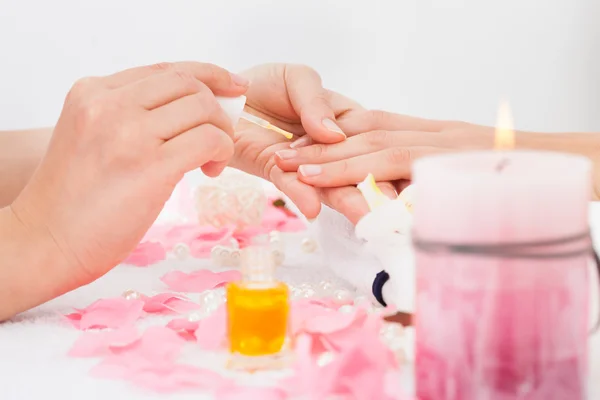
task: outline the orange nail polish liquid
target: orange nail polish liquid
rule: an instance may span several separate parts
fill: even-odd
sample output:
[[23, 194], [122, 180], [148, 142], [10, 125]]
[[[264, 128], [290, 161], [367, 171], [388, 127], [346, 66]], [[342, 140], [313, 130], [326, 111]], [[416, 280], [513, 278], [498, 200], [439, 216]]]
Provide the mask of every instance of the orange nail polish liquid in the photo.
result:
[[241, 263], [242, 281], [228, 283], [226, 290], [228, 319], [227, 323], [229, 347], [232, 357], [230, 365], [234, 368], [253, 369], [270, 368], [281, 364], [281, 357], [287, 345], [290, 306], [289, 301], [289, 290], [287, 284], [276, 281], [274, 277], [275, 265], [269, 246], [258, 245], [246, 248], [241, 253]]

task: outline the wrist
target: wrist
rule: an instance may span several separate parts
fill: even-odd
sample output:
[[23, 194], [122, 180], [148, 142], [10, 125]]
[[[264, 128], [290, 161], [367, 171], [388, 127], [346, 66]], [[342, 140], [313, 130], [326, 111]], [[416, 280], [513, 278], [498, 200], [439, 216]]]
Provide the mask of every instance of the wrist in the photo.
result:
[[3, 256], [0, 262], [0, 321], [50, 300], [79, 286], [78, 281], [78, 276], [60, 250], [49, 231], [45, 230], [42, 224], [35, 224], [30, 220], [22, 217], [17, 207], [10, 206], [0, 209], [0, 252]]
[[594, 133], [545, 133], [519, 132], [517, 135], [517, 148], [551, 151], [554, 151], [579, 155], [589, 158], [593, 165], [593, 192], [594, 200], [600, 200], [600, 134]]

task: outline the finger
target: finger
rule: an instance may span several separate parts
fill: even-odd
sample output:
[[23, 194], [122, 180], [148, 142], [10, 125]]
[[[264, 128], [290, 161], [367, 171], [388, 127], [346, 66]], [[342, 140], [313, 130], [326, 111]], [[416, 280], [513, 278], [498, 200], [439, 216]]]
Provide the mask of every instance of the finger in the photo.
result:
[[160, 74], [167, 72], [179, 72], [188, 74], [193, 76], [207, 85], [216, 95], [231, 96], [241, 95], [246, 91], [249, 84], [248, 80], [238, 75], [230, 73], [230, 72], [213, 64], [194, 62], [178, 62], [176, 63], [162, 63], [128, 69], [103, 78], [101, 78], [104, 85], [112, 89], [118, 88], [149, 77], [153, 75]]
[[300, 166], [298, 170], [298, 178], [303, 182], [318, 187], [337, 187], [357, 184], [363, 180], [369, 173], [373, 174], [376, 181], [391, 181], [399, 179], [410, 179], [412, 162], [417, 158], [425, 154], [429, 149], [421, 148], [392, 147], [388, 149], [343, 160], [322, 164], [305, 164]]
[[380, 182], [376, 182], [377, 185], [384, 195], [385, 195], [391, 199], [395, 199], [398, 197], [398, 193], [393, 183], [388, 181], [382, 181]]
[[276, 161], [278, 166], [285, 171], [296, 171], [300, 165], [307, 164], [321, 164], [339, 160], [343, 160], [364, 154], [371, 153], [394, 147], [417, 146], [434, 146], [437, 142], [435, 135], [421, 132], [372, 131], [357, 135], [349, 138], [343, 142], [328, 145], [322, 144], [316, 144], [305, 146], [300, 146], [289, 149], [280, 150], [276, 154]]
[[301, 119], [302, 124], [308, 135], [318, 142], [325, 143], [335, 143], [344, 140], [346, 136], [337, 124], [335, 114], [329, 102], [329, 92], [323, 88], [321, 78], [318, 73], [309, 67], [298, 65], [287, 65], [284, 74], [284, 78], [291, 104], [294, 109]]
[[181, 133], [189, 130], [204, 123], [209, 123], [228, 133], [231, 137], [233, 134], [233, 127], [230, 120], [210, 90], [203, 84], [199, 82], [200, 88], [198, 92], [178, 99], [155, 109], [145, 114], [141, 122], [143, 131], [165, 140], [169, 140]]
[[405, 188], [412, 184], [412, 181], [410, 180], [401, 179], [394, 182], [393, 183], [394, 186], [396, 191], [400, 194]]
[[345, 187], [327, 188], [321, 188], [320, 193], [321, 201], [325, 204], [339, 212], [354, 224], [355, 224], [366, 214], [370, 211], [368, 206], [361, 193], [355, 186], [346, 186]]
[[206, 93], [206, 85], [191, 74], [190, 73], [174, 70], [158, 74], [151, 75], [124, 87], [118, 89], [132, 99], [135, 103], [148, 110], [152, 110], [183, 97], [201, 92]]
[[233, 142], [227, 134], [216, 126], [209, 124], [203, 124], [203, 125], [195, 127], [169, 140], [163, 144], [161, 150], [166, 161], [164, 166], [169, 172], [178, 176], [195, 169], [203, 166], [208, 163], [227, 163], [234, 153]]
[[311, 219], [316, 218], [320, 212], [321, 204], [317, 190], [313, 187], [299, 181], [295, 173], [284, 172], [275, 166], [272, 167], [270, 171], [268, 179], [270, 181], [280, 190], [289, 197], [292, 202], [297, 206], [299, 210], [306, 218]]
[[452, 122], [431, 120], [398, 114], [377, 110], [370, 110], [360, 113], [353, 113], [339, 120], [339, 126], [343, 129], [347, 136], [351, 136], [366, 132], [379, 130], [398, 131], [409, 131], [438, 132], [449, 127], [452, 124], [458, 124]]
[[201, 169], [205, 175], [206, 175], [213, 178], [219, 176], [227, 166], [229, 162], [225, 161], [215, 162], [212, 161], [205, 164], [201, 167]]

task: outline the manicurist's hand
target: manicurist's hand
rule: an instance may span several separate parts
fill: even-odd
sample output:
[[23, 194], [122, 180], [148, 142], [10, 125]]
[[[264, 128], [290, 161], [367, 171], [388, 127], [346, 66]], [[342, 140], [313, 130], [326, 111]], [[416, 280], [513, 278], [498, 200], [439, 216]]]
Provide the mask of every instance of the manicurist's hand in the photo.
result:
[[210, 176], [217, 176], [233, 156], [233, 128], [228, 118], [215, 99], [215, 95], [240, 96], [248, 90], [246, 80], [214, 65], [190, 62], [135, 68], [104, 77], [86, 78], [77, 82], [69, 92], [45, 156], [29, 182], [10, 207], [0, 210], [1, 261], [0, 266], [0, 320], [100, 277], [125, 258], [136, 245], [156, 218], [184, 173], [199, 167]]

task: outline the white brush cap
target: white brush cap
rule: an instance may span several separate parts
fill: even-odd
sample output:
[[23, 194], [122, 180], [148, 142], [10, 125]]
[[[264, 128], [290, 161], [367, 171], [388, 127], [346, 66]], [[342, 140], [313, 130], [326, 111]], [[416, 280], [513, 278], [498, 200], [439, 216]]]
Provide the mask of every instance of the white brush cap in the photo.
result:
[[246, 103], [246, 96], [242, 96], [236, 97], [228, 97], [216, 96], [217, 101], [221, 106], [225, 112], [232, 122], [233, 126], [237, 125]]

